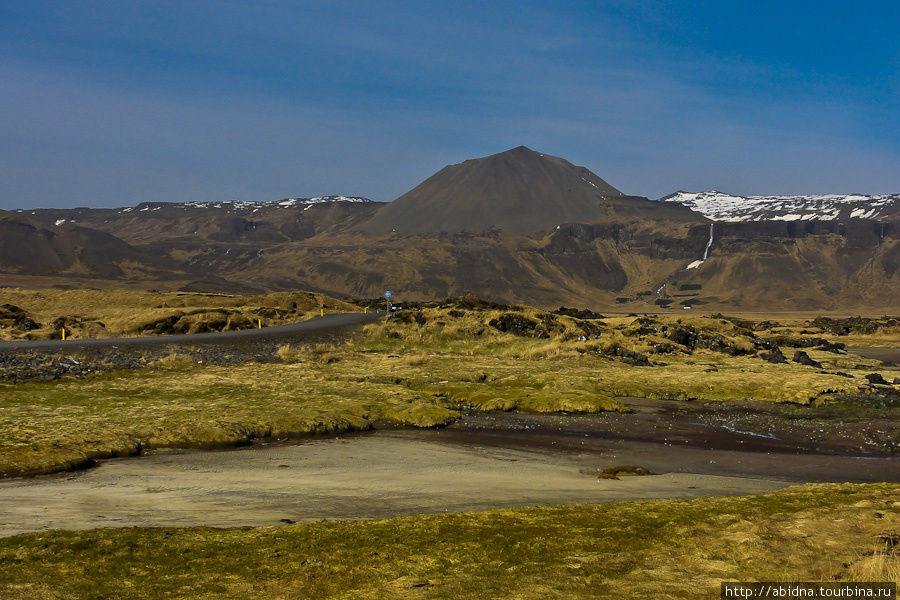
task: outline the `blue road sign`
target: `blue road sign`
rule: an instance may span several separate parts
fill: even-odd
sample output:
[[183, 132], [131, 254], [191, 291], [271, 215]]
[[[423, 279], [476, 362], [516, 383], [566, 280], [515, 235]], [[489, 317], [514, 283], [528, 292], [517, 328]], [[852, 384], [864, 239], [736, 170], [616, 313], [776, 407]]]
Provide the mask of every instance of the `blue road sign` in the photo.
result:
[[385, 293], [385, 297], [387, 298], [391, 298], [392, 294], [391, 295], [391, 291], [386, 291]]

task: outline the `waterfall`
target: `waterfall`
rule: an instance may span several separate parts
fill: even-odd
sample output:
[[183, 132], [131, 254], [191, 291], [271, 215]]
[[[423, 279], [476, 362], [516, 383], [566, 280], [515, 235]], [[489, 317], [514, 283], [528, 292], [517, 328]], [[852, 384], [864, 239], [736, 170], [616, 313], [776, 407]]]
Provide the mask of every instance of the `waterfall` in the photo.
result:
[[709, 239], [708, 240], [702, 258], [694, 261], [687, 265], [686, 269], [693, 269], [698, 267], [702, 264], [707, 260], [713, 243], [714, 237], [714, 223], [710, 223]]
[[703, 261], [707, 260], [713, 242], [714, 236], [714, 223], [710, 223], [710, 227], [709, 238], [703, 254]]

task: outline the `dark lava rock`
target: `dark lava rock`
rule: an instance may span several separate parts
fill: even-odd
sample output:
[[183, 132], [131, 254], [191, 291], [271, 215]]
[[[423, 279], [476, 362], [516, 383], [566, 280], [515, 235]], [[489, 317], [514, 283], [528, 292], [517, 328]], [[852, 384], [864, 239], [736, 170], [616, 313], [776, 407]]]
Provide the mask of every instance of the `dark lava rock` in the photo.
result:
[[40, 328], [42, 326], [29, 317], [25, 310], [17, 306], [10, 304], [4, 304], [0, 306], [0, 327], [10, 327], [25, 331], [29, 331]]
[[757, 351], [768, 350], [780, 350], [778, 344], [773, 340], [767, 338], [763, 338], [754, 336], [749, 336], [752, 344], [753, 344]]
[[779, 322], [769, 320], [757, 321], [726, 316], [721, 313], [710, 315], [715, 318], [730, 322], [736, 326], [743, 329], [748, 329], [752, 331], [761, 331], [781, 327]]
[[699, 339], [699, 333], [696, 328], [687, 326], [672, 326], [674, 327], [669, 327], [665, 333], [666, 338], [691, 350], [693, 350], [697, 347], [697, 343]]
[[893, 326], [900, 324], [900, 320], [892, 317], [886, 317], [879, 319], [875, 319], [863, 317], [837, 318], [819, 317], [810, 322], [812, 325], [832, 334], [837, 335], [847, 335], [851, 333], [864, 334], [872, 334], [877, 332], [880, 328]]
[[23, 309], [17, 306], [8, 303], [0, 305], [0, 318], [7, 319], [14, 319], [26, 316], [27, 314]]
[[772, 349], [764, 351], [759, 353], [759, 357], [766, 361], [770, 363], [778, 364], [783, 363], [788, 363], [786, 358], [779, 348], [776, 347]]
[[816, 349], [820, 350], [838, 354], [845, 352], [845, 344], [839, 342], [833, 343], [826, 341]]
[[615, 355], [620, 358], [624, 362], [633, 366], [653, 366], [653, 364], [646, 355], [641, 354], [637, 352], [619, 347], [617, 350]]
[[511, 312], [502, 314], [501, 316], [490, 320], [488, 324], [501, 332], [508, 332], [518, 336], [535, 337], [549, 337], [549, 335], [543, 327], [537, 332], [538, 325], [535, 321], [520, 314]]
[[872, 373], [865, 375], [865, 379], [867, 379], [871, 384], [875, 384], [888, 385], [888, 383], [880, 373]]
[[177, 311], [173, 314], [150, 322], [142, 326], [142, 332], [158, 335], [172, 334], [177, 333], [185, 333], [185, 329], [176, 331], [175, 327], [184, 314], [182, 311]]
[[29, 331], [39, 329], [41, 325], [28, 317], [21, 317], [14, 322], [14, 326], [19, 329], [25, 331]]
[[447, 299], [440, 306], [444, 308], [456, 308], [470, 310], [508, 310], [512, 307], [508, 305], [500, 304], [490, 301], [484, 300], [473, 295], [468, 295], [454, 299]]
[[583, 320], [580, 320], [575, 323], [588, 339], [600, 337], [602, 332], [602, 326], [592, 322]]
[[701, 334], [699, 341], [698, 339], [697, 347], [709, 349], [709, 350], [735, 356], [753, 353], [754, 350], [745, 348], [737, 345], [723, 336], [718, 334]]
[[660, 342], [662, 343], [657, 343], [652, 346], [654, 352], [658, 354], [666, 354], [678, 352], [689, 352], [674, 344], [670, 342]]
[[613, 344], [601, 352], [605, 355], [618, 358], [627, 364], [634, 366], [654, 366], [647, 356], [632, 350], [625, 348], [618, 344]]
[[568, 316], [579, 319], [601, 319], [605, 318], [602, 314], [586, 309], [568, 308], [563, 306], [554, 312], [554, 314]]
[[822, 364], [814, 360], [804, 351], [797, 350], [792, 359], [794, 363], [821, 368]]

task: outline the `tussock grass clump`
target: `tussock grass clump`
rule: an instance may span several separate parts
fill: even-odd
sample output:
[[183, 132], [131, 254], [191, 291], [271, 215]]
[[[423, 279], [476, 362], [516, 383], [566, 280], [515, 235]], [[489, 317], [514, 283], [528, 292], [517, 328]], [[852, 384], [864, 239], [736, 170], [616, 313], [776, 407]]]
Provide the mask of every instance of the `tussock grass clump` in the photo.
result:
[[656, 474], [641, 466], [625, 465], [618, 465], [605, 468], [599, 473], [598, 479], [618, 480], [623, 476], [648, 476]]
[[306, 362], [326, 365], [338, 362], [342, 356], [339, 345], [322, 343], [315, 343], [313, 344], [298, 345], [284, 344], [280, 345], [276, 350], [275, 354], [282, 362], [289, 363], [301, 363]]
[[160, 369], [177, 370], [184, 370], [192, 368], [196, 366], [196, 360], [188, 354], [173, 351], [166, 355], [149, 362], [149, 366]]

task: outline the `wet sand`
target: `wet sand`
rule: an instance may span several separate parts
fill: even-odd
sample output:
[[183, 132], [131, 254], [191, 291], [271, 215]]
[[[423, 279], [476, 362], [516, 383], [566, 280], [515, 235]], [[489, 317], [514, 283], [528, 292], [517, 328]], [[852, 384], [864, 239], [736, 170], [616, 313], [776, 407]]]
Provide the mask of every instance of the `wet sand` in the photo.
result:
[[366, 519], [414, 514], [564, 502], [604, 502], [629, 499], [672, 498], [759, 493], [785, 486], [784, 481], [677, 473], [599, 481], [594, 471], [597, 461], [566, 453], [439, 443], [409, 437], [378, 432], [344, 438], [212, 452], [165, 452], [138, 458], [104, 461], [99, 467], [85, 472], [0, 482], [0, 536], [39, 530], [137, 526], [237, 526], [278, 525], [282, 518], [294, 521], [343, 518]]

